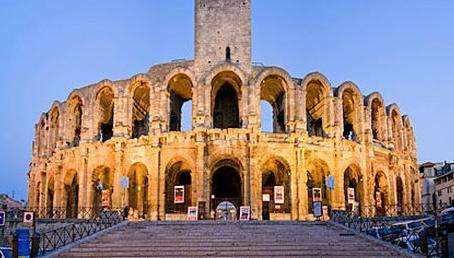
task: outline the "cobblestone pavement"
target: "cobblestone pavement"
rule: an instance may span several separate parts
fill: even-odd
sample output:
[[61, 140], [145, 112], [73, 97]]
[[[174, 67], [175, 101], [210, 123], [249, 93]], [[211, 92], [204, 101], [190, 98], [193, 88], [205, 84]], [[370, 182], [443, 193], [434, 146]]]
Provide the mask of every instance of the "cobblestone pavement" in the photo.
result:
[[237, 222], [132, 222], [127, 225], [100, 237], [90, 242], [84, 243], [60, 255], [60, 257], [272, 257], [343, 257], [372, 257], [403, 256], [399, 252], [352, 233], [332, 224], [309, 222], [249, 222], [245, 223]]

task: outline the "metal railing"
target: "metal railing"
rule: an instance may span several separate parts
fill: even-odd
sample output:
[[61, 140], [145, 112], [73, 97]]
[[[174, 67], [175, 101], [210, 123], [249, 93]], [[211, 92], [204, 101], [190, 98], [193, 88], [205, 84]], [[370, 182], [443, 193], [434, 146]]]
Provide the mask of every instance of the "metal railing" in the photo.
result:
[[[380, 240], [408, 250], [410, 252], [424, 255], [428, 257], [447, 257], [447, 231], [446, 227], [448, 224], [439, 225], [432, 216], [432, 210], [424, 205], [405, 205], [404, 207], [393, 205], [392, 206], [382, 207], [382, 213], [376, 213], [376, 207], [363, 207], [354, 211], [339, 211], [333, 210], [331, 213], [331, 220], [336, 223], [340, 224], [353, 230], [370, 235]], [[428, 225], [421, 221], [426, 221], [429, 219], [435, 225]], [[416, 222], [416, 226], [407, 226], [412, 222]]]

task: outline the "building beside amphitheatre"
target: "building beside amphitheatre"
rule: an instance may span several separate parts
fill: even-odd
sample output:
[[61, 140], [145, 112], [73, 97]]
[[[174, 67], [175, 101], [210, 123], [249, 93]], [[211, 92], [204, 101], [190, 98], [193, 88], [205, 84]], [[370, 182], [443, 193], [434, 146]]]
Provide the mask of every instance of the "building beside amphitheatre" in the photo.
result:
[[[378, 91], [367, 95], [352, 82], [348, 81], [338, 86], [331, 85], [328, 79], [320, 72], [312, 72], [301, 78], [294, 78], [282, 68], [252, 63], [251, 57], [251, 0], [195, 0], [195, 60], [180, 60], [154, 66], [147, 71], [123, 80], [113, 81], [107, 79], [72, 91], [64, 102], [53, 102], [48, 112], [42, 114], [35, 127], [36, 133], [33, 143], [33, 155], [29, 172], [29, 206], [40, 211], [58, 210], [68, 217], [82, 216], [80, 210], [129, 207], [135, 216], [151, 220], [173, 220], [186, 219], [188, 206], [197, 206], [202, 218], [212, 218], [220, 203], [226, 203], [238, 210], [240, 206], [250, 206], [252, 219], [291, 220], [313, 220], [313, 188], [321, 188], [322, 204], [333, 210], [352, 208], [348, 203], [353, 203], [356, 210], [364, 215], [389, 214], [400, 212], [412, 213], [411, 205], [420, 203], [420, 189], [415, 138], [409, 117], [402, 114], [396, 104], [387, 105]], [[272, 109], [272, 116], [263, 118], [261, 107], [265, 101]], [[272, 132], [264, 132], [261, 125], [267, 121], [272, 121]], [[181, 123], [186, 120], [192, 122], [191, 129], [183, 132]], [[182, 105], [190, 105], [192, 112], [184, 114]], [[349, 188], [355, 192], [348, 197]]]

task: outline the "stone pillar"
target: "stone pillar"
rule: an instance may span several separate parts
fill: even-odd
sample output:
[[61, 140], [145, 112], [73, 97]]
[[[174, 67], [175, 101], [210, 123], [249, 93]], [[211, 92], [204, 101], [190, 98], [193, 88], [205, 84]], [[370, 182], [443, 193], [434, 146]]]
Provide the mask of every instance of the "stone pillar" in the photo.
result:
[[149, 179], [148, 186], [149, 184], [148, 193], [149, 215], [151, 220], [158, 220], [158, 214], [159, 210], [158, 209], [159, 205], [158, 200], [160, 199], [159, 194], [159, 182], [160, 156], [159, 149], [153, 148], [150, 152], [150, 158], [151, 164], [156, 164], [150, 167], [149, 172]]

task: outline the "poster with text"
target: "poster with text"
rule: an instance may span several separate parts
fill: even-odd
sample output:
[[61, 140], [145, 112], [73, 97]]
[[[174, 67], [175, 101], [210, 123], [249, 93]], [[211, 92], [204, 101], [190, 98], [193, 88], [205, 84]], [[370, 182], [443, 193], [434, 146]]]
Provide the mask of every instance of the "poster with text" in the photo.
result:
[[110, 207], [110, 190], [102, 190], [102, 206], [105, 207]]
[[353, 188], [347, 188], [348, 204], [354, 204], [355, 200], [355, 189]]
[[187, 220], [190, 221], [197, 221], [198, 219], [198, 207], [196, 206], [190, 206], [189, 208], [188, 206]]
[[284, 204], [284, 186], [274, 186], [274, 203], [277, 204]]
[[175, 186], [174, 189], [174, 204], [181, 204], [185, 202], [185, 190], [184, 186]]
[[250, 210], [251, 212], [250, 206], [240, 206], [240, 220], [245, 221], [250, 220]]
[[312, 194], [313, 202], [321, 202], [322, 200], [322, 195], [321, 188], [312, 188]]

